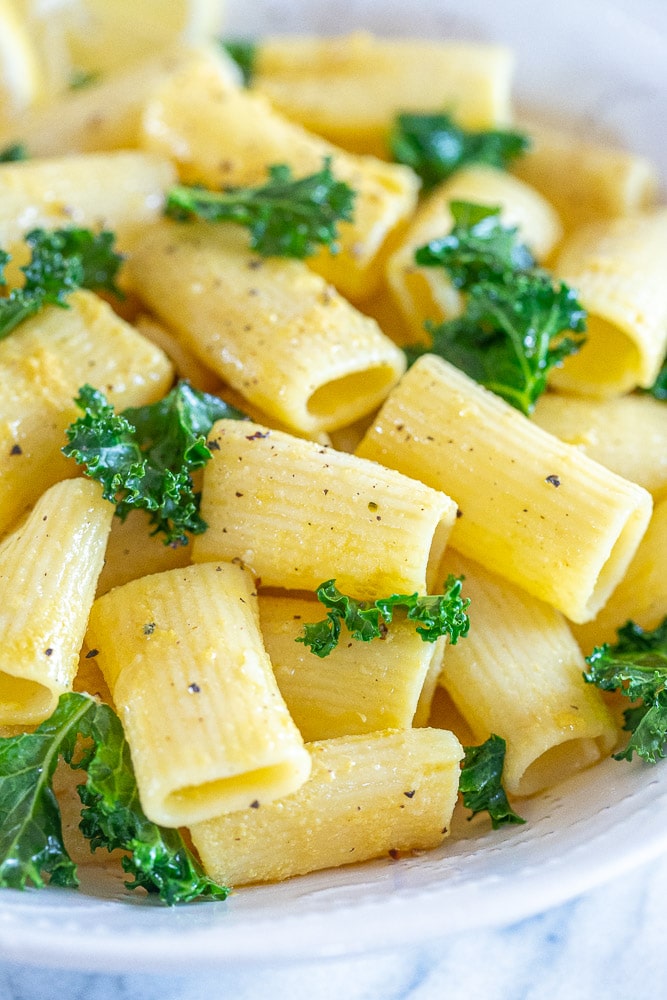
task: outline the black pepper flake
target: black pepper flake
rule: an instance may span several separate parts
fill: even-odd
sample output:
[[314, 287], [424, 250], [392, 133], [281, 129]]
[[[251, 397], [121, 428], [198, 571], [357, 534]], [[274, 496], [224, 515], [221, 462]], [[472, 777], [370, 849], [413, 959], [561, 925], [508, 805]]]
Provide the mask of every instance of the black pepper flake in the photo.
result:
[[14, 444], [10, 451], [10, 455], [13, 456], [22, 455], [23, 453], [21, 446], [18, 444]]
[[195, 682], [191, 682], [188, 687], [188, 692], [193, 694], [200, 693], [201, 689], [199, 685]]
[[208, 448], [212, 451], [219, 451], [221, 448], [219, 441], [213, 439], [206, 442]]
[[400, 852], [396, 849], [389, 849], [388, 854], [392, 859], [396, 860], [400, 858]]
[[260, 805], [259, 801], [257, 799], [250, 803], [250, 808], [255, 809], [259, 809]]
[[405, 797], [412, 799], [414, 796], [416, 791], [417, 790], [413, 789], [412, 790], [404, 792]]
[[463, 515], [463, 511], [459, 508], [457, 508], [456, 513], [456, 518], [458, 519], [462, 517]]
[[53, 654], [53, 648], [49, 647], [44, 651], [46, 656], [49, 657]]
[[551, 474], [546, 477], [545, 482], [549, 483], [555, 487], [559, 487], [561, 484], [560, 478], [556, 474]]
[[143, 635], [149, 636], [153, 634], [155, 630], [156, 626], [156, 622], [151, 622], [143, 625]]
[[93, 658], [100, 654], [98, 649], [92, 649], [85, 654], [85, 658]]
[[243, 492], [237, 491], [236, 490], [235, 495], [238, 498], [240, 498], [244, 496]]
[[263, 432], [257, 431], [251, 435], [246, 436], [246, 440], [251, 441], [264, 439], [269, 437], [270, 431]]

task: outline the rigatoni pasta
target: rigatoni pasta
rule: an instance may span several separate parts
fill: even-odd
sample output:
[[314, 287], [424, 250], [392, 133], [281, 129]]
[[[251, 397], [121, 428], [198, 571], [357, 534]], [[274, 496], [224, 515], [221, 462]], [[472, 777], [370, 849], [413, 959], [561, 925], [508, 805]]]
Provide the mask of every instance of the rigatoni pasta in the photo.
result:
[[648, 525], [652, 508], [651, 496], [644, 489], [616, 475], [545, 432], [526, 417], [443, 360], [427, 354], [418, 360], [391, 394], [355, 452], [360, 456], [378, 461], [454, 496], [460, 512], [452, 532], [450, 543], [462, 553], [495, 570], [534, 595], [557, 608], [575, 623], [592, 619], [622, 578]]
[[357, 598], [373, 599], [394, 593], [435, 592], [438, 566], [456, 515], [456, 505], [447, 495], [375, 463], [252, 423], [221, 419], [212, 428], [213, 456], [205, 470], [202, 491], [202, 514], [209, 528], [194, 539], [193, 561], [239, 560], [267, 587], [314, 591], [326, 578], [335, 577], [339, 588]]
[[107, 682], [127, 735], [143, 807], [149, 819], [166, 826], [185, 826], [288, 794], [300, 786], [309, 774], [311, 762], [277, 688], [259, 631], [252, 576], [235, 564], [196, 565], [143, 578], [108, 592], [93, 604], [86, 641]]
[[[248, 250], [247, 235], [231, 224], [210, 225], [163, 222], [148, 230], [129, 261], [129, 278], [135, 291], [209, 368], [270, 417], [295, 430], [308, 433], [331, 430], [350, 423], [374, 409], [406, 368], [404, 356], [373, 320], [360, 312], [301, 261], [265, 260]], [[343, 337], [349, 347], [344, 353], [338, 348]]]
[[0, 543], [0, 724], [35, 725], [48, 718], [54, 710], [60, 695], [71, 688], [79, 665], [79, 656], [103, 558], [114, 509], [102, 497], [99, 484], [78, 478], [57, 483], [44, 493], [23, 523]]

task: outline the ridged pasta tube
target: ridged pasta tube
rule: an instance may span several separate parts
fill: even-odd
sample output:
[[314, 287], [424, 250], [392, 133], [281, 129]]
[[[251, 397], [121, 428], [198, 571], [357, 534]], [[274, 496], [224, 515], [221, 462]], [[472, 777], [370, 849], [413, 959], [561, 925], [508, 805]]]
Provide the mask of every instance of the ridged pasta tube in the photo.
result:
[[143, 126], [145, 147], [175, 161], [181, 180], [214, 188], [264, 184], [270, 165], [287, 164], [298, 178], [320, 170], [325, 158], [330, 157], [333, 174], [356, 191], [353, 221], [340, 223], [339, 252], [333, 253], [326, 247], [310, 260], [310, 265], [354, 302], [371, 295], [382, 276], [381, 252], [387, 239], [414, 211], [420, 183], [413, 171], [400, 165], [385, 163], [373, 157], [357, 157], [334, 146], [279, 114], [265, 97], [234, 85], [225, 69], [217, 69], [209, 59], [193, 58], [191, 64], [177, 72], [154, 91], [145, 108]]
[[311, 777], [297, 792], [274, 803], [216, 818], [191, 828], [192, 839], [208, 874], [222, 883], [238, 885], [262, 881], [274, 881], [315, 870], [438, 846], [447, 834], [458, 792], [459, 764], [464, 752], [456, 737], [448, 731], [426, 728], [401, 731], [385, 731], [307, 744], [312, 760]]
[[393, 391], [357, 449], [357, 455], [379, 461], [450, 495], [458, 502], [460, 512], [449, 540], [456, 549], [562, 611], [568, 618], [578, 623], [592, 619], [622, 578], [648, 525], [652, 507], [651, 495], [640, 486], [623, 479], [546, 432], [499, 397], [485, 389], [450, 364], [432, 355], [425, 355], [416, 362]]
[[401, 112], [439, 112], [446, 107], [461, 126], [476, 130], [509, 123], [511, 115], [511, 89], [515, 58], [509, 49], [501, 45], [420, 39], [380, 38], [362, 30], [343, 36], [323, 37], [301, 36], [268, 36], [258, 43], [252, 85], [289, 118], [342, 147], [363, 154], [388, 157], [388, 131], [394, 116]]
[[98, 598], [92, 608], [86, 643], [95, 655], [121, 717], [132, 756], [140, 798], [146, 815], [155, 822], [170, 827], [185, 825], [283, 796], [297, 789], [310, 773], [310, 760], [278, 690], [260, 634], [252, 577], [236, 565], [217, 563], [177, 569], [135, 580]]
[[204, 472], [201, 513], [209, 528], [194, 539], [192, 558], [196, 562], [241, 560], [266, 587], [313, 591], [324, 581], [335, 577], [340, 590], [358, 599], [375, 599], [395, 593], [432, 592], [440, 583], [435, 574], [455, 517], [456, 505], [443, 493], [378, 464], [251, 423], [223, 419], [214, 425], [209, 436], [214, 453]]
[[563, 244], [553, 267], [560, 278], [577, 289], [579, 299], [587, 312], [587, 341], [578, 353], [565, 359], [563, 366], [552, 370], [549, 382], [556, 388], [581, 395], [610, 396], [653, 385], [667, 352], [667, 287], [664, 276], [667, 264], [667, 207], [648, 213], [641, 213], [589, 225], [576, 230]]
[[509, 794], [529, 795], [551, 785], [592, 764], [613, 748], [618, 732], [598, 690], [585, 683], [582, 676], [586, 666], [581, 652], [562, 614], [450, 549], [443, 562], [443, 571], [465, 576], [465, 593], [471, 602], [471, 628], [464, 641], [448, 648], [440, 681], [473, 733], [475, 742], [483, 742], [492, 732], [507, 740], [502, 779]]
[[375, 321], [361, 313], [301, 261], [263, 260], [248, 249], [247, 234], [232, 224], [222, 224], [165, 222], [149, 228], [128, 263], [130, 280], [137, 293], [200, 360], [267, 415], [300, 432], [311, 433], [343, 427], [377, 407], [406, 368], [403, 353], [384, 335]]
[[114, 509], [112, 504], [103, 499], [100, 485], [82, 477], [58, 482], [42, 495], [27, 518], [0, 546], [0, 724], [36, 724], [48, 718], [55, 709], [60, 695], [71, 688], [79, 663], [79, 657], [102, 563]]
[[435, 686], [442, 667], [446, 638], [441, 637], [433, 643], [423, 641], [415, 629], [414, 622], [395, 620], [380, 642], [341, 641], [324, 660], [296, 640], [303, 634], [304, 623], [320, 621], [327, 613], [319, 602], [298, 597], [276, 596], [259, 596], [261, 630], [279, 687], [294, 721], [307, 742], [385, 729], [407, 728], [426, 723]]
[[115, 314], [109, 305], [92, 292], [80, 291], [68, 297], [68, 310], [50, 306], [24, 321], [0, 345], [0, 536], [51, 484], [78, 473], [78, 466], [63, 456], [60, 449], [66, 443], [65, 428], [81, 414], [74, 402], [80, 387], [87, 382], [103, 392], [117, 409], [153, 403], [169, 390], [174, 370], [165, 355]]

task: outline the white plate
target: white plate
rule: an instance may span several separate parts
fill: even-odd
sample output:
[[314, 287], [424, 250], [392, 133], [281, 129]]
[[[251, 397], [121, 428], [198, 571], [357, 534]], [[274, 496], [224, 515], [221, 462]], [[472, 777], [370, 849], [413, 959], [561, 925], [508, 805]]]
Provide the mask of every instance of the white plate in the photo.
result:
[[[412, 859], [389, 860], [303, 877], [280, 885], [241, 890], [224, 903], [202, 903], [171, 910], [141, 898], [122, 896], [121, 883], [84, 871], [83, 891], [2, 892], [0, 899], [0, 958], [75, 968], [105, 970], [178, 970], [267, 961], [308, 959], [408, 944], [439, 935], [516, 920], [563, 901], [667, 849], [667, 765], [649, 766], [608, 761], [540, 798], [520, 806], [529, 823], [494, 833], [483, 820], [469, 824], [460, 819], [443, 849]], [[655, 158], [667, 177], [667, 143], [663, 140], [667, 97], [667, 16], [661, 2], [604, 3], [561, 0], [549, 4], [524, 0], [422, 0], [337, 0], [335, 6], [323, 0], [238, 0], [228, 19], [229, 34], [304, 29], [339, 32], [362, 26], [385, 33], [472, 37], [509, 43], [518, 52], [517, 94], [561, 116], [573, 114], [586, 134], [616, 138]]]

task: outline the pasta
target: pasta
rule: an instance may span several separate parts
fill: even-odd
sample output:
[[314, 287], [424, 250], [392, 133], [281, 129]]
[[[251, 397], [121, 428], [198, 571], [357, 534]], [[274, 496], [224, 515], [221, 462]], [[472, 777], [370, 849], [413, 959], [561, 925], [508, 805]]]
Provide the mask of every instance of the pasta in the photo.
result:
[[[83, 692], [121, 721], [142, 820], [192, 843], [208, 878], [234, 885], [284, 879], [323, 868], [435, 849], [448, 836], [458, 801], [497, 820], [493, 805], [470, 806], [462, 778], [475, 751], [502, 743], [502, 790], [517, 798], [538, 794], [610, 754], [620, 742], [617, 715], [605, 694], [584, 680], [588, 656], [628, 620], [654, 630], [666, 616], [667, 412], [657, 384], [667, 349], [667, 303], [664, 280], [667, 209], [658, 206], [653, 165], [639, 157], [535, 126], [535, 143], [510, 169], [490, 154], [454, 167], [428, 192], [417, 167], [392, 160], [388, 142], [398, 112], [448, 113], [477, 137], [513, 122], [513, 54], [501, 46], [379, 38], [360, 32], [339, 38], [275, 37], [259, 43], [253, 80], [245, 86], [238, 65], [216, 43], [172, 47], [12, 120], [1, 113], [0, 146], [25, 139], [31, 158], [0, 166], [0, 269], [0, 727], [6, 740], [53, 718], [67, 696]], [[464, 319], [472, 291], [454, 268], [417, 266], [415, 252], [431, 240], [450, 238], [458, 201], [491, 209], [502, 227], [513, 227], [563, 297], [572, 285], [587, 315], [588, 341], [555, 367], [533, 413], [522, 412], [433, 350], [416, 359], [400, 345], [429, 339], [436, 324]], [[313, 254], [267, 254], [260, 237], [273, 223], [263, 198], [277, 170], [284, 184], [326, 171], [353, 194], [353, 212], [336, 216], [333, 242], [318, 238]], [[113, 229], [121, 254], [124, 301], [90, 278], [82, 259], [30, 267], [30, 229]], [[258, 217], [175, 212], [168, 196], [175, 186], [232, 198], [248, 188]], [[526, 278], [530, 255], [507, 239], [502, 252], [475, 260], [476, 281], [506, 292], [516, 271]], [[74, 835], [72, 782], [63, 767], [55, 777], [69, 837]], [[56, 281], [65, 268], [65, 289], [26, 301], [33, 280]], [[524, 337], [525, 358], [539, 344], [537, 318]], [[98, 745], [99, 715], [77, 735]], [[4, 309], [16, 303], [27, 312], [3, 328]], [[475, 322], [493, 341], [492, 308]], [[474, 256], [486, 237], [482, 226], [464, 252]], [[74, 736], [60, 755], [71, 762]], [[501, 821], [520, 821], [509, 805]]]

